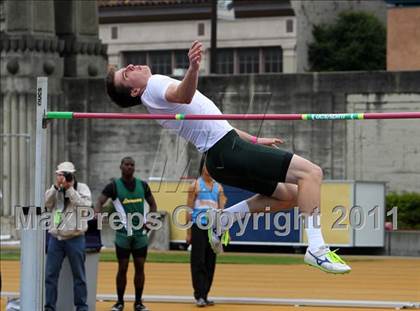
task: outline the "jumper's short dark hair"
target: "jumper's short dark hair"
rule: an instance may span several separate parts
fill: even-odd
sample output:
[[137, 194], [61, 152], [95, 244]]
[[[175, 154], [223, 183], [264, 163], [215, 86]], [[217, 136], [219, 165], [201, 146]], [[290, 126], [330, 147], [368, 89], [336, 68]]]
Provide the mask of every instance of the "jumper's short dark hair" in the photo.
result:
[[123, 108], [135, 106], [141, 104], [141, 101], [139, 97], [132, 97], [130, 93], [132, 92], [129, 88], [122, 86], [115, 86], [115, 72], [116, 72], [114, 67], [110, 67], [107, 74], [106, 83], [107, 92], [111, 99], [119, 106]]

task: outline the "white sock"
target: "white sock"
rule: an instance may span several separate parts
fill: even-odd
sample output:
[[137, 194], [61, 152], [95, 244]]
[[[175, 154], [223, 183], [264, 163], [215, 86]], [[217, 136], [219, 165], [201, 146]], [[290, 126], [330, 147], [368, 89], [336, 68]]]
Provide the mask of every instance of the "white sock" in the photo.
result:
[[312, 252], [317, 251], [321, 246], [325, 244], [322, 233], [321, 228], [320, 216], [319, 213], [315, 213], [307, 217], [308, 223], [307, 222], [307, 227], [305, 230], [307, 235], [308, 243], [309, 250]]
[[[230, 213], [235, 215], [234, 220], [235, 221], [237, 220], [238, 214], [241, 219], [245, 217], [246, 214], [250, 212], [248, 204], [246, 200], [244, 200], [228, 208], [223, 210], [223, 213]], [[228, 217], [221, 217], [221, 223], [224, 227], [228, 225]]]

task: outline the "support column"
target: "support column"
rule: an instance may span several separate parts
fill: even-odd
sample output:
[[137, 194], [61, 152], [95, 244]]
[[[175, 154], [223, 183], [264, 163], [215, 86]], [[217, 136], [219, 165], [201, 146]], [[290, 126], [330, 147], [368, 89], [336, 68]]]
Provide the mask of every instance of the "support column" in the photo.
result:
[[[56, 17], [56, 32], [59, 38], [64, 41], [65, 45], [63, 52], [64, 62], [64, 76], [72, 79], [64, 79], [64, 105], [70, 108], [70, 111], [88, 111], [90, 106], [90, 101], [94, 100], [90, 94], [89, 88], [91, 79], [96, 78], [105, 77], [107, 68], [107, 46], [101, 43], [98, 34], [99, 30], [98, 19], [97, 4], [96, 0], [73, 1], [63, 0], [54, 1]], [[89, 148], [87, 136], [89, 136], [90, 120], [80, 123], [70, 122], [68, 126], [67, 142], [68, 156], [67, 160], [75, 162], [78, 180], [89, 183]]]
[[107, 60], [106, 58], [107, 46], [102, 44], [98, 37], [99, 26], [96, 0], [73, 1], [63, 0], [57, 0], [55, 3], [55, 10], [56, 32], [59, 38], [66, 42], [63, 53], [64, 57], [64, 75], [67, 77], [95, 77], [106, 75]]

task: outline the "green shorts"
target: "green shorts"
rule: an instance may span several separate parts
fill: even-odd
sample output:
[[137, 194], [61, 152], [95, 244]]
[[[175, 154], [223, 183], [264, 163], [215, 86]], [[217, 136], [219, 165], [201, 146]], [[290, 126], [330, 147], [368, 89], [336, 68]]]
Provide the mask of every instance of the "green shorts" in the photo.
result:
[[283, 150], [257, 144], [253, 144], [240, 138], [236, 131], [233, 130], [228, 133], [206, 152], [206, 166], [212, 178], [221, 183], [264, 195], [271, 196], [279, 183], [285, 182], [286, 176], [293, 154]]
[[123, 248], [129, 250], [139, 249], [144, 247], [148, 245], [148, 236], [143, 234], [140, 232], [133, 232], [133, 236], [127, 236], [126, 232], [122, 232], [116, 231], [115, 239], [115, 243], [118, 247]]

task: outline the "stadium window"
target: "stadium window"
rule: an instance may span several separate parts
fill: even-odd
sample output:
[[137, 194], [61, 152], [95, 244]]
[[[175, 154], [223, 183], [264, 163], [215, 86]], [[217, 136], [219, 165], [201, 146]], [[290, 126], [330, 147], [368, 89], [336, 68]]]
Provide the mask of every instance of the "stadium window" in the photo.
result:
[[263, 53], [264, 67], [264, 72], [267, 73], [283, 72], [282, 63], [282, 59], [283, 57], [282, 52], [282, 48], [280, 47], [269, 47], [261, 49]]
[[234, 49], [218, 49], [217, 52], [217, 57], [216, 72], [220, 74], [230, 74], [234, 73]]
[[198, 36], [204, 36], [205, 34], [205, 24], [203, 23], [199, 23], [198, 26]]
[[118, 37], [118, 27], [114, 26], [115, 27], [111, 27], [111, 39], [117, 39]]
[[[238, 74], [261, 73], [274, 73], [283, 71], [283, 52], [281, 47], [264, 47], [262, 48], [221, 48], [217, 50], [218, 59], [217, 57], [216, 72], [219, 74]], [[153, 73], [168, 75], [182, 76], [189, 67], [188, 50], [166, 50], [162, 51], [131, 51], [123, 53], [124, 65], [133, 64], [148, 64], [151, 68]]]
[[238, 63], [239, 71], [238, 73], [242, 74], [243, 73], [259, 73], [260, 63], [259, 59], [260, 57], [260, 49], [258, 48], [242, 48], [237, 50]]
[[149, 66], [150, 66], [153, 73], [159, 74], [168, 75], [172, 74], [172, 56], [171, 51], [153, 51], [149, 52]]
[[124, 52], [123, 54], [124, 66], [126, 66], [129, 64], [147, 64], [147, 53], [143, 51], [137, 51], [135, 52]]
[[286, 22], [286, 32], [288, 33], [292, 33], [293, 31], [294, 21], [291, 19], [287, 19]]
[[188, 69], [189, 65], [188, 52], [188, 50], [175, 50], [174, 53], [175, 58], [174, 56], [175, 61], [174, 68], [177, 68]]

